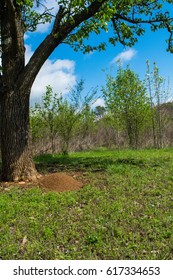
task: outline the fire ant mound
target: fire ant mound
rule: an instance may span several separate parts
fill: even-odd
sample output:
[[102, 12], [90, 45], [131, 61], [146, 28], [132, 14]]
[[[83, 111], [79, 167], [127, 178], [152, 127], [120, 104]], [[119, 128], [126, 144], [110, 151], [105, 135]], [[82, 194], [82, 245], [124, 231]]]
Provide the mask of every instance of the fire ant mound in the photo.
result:
[[40, 187], [47, 191], [54, 191], [59, 192], [75, 190], [79, 190], [83, 185], [83, 183], [75, 178], [75, 176], [71, 176], [67, 174], [64, 172], [56, 172], [58, 173], [54, 173], [42, 176], [39, 180], [39, 183]]

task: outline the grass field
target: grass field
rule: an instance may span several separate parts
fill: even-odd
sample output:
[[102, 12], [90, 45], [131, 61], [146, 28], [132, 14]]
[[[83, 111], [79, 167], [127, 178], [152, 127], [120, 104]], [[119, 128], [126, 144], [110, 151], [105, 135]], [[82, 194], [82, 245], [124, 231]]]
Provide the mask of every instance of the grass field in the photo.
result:
[[100, 149], [95, 151], [71, 154], [67, 157], [46, 155], [35, 158], [36, 165], [41, 173], [63, 170], [70, 172], [80, 171], [83, 178], [88, 182], [81, 190], [61, 193], [45, 192], [38, 188], [11, 187], [6, 190], [0, 186], [0, 259], [64, 259], [68, 260], [75, 259], [141, 259], [173, 259], [173, 149], [133, 151], [129, 150], [119, 151]]

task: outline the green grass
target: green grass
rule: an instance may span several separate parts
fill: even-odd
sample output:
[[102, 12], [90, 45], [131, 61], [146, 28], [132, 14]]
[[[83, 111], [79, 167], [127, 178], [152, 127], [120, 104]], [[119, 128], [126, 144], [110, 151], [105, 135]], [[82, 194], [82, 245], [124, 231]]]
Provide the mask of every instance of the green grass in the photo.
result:
[[[46, 155], [35, 158], [36, 165], [40, 172], [46, 173], [52, 171], [66, 170], [71, 171], [82, 171], [84, 176], [89, 180], [90, 184], [85, 186], [79, 191], [60, 193], [45, 193], [38, 188], [24, 189], [15, 187], [11, 187], [6, 190], [0, 187], [0, 259], [114, 259], [173, 259], [173, 149], [132, 151], [128, 150], [121, 151], [100, 149], [94, 151], [70, 154], [67, 158], [59, 155]], [[21, 245], [25, 237], [27, 243]]]

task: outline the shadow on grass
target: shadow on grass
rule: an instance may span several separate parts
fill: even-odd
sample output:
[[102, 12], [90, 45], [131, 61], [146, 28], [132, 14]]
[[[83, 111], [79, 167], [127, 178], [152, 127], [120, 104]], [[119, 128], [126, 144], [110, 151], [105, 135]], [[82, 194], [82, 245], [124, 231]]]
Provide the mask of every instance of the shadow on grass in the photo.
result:
[[[34, 161], [36, 165], [38, 172], [43, 174], [57, 172], [65, 171], [84, 172], [105, 172], [110, 165], [124, 165], [135, 166], [141, 168], [145, 168], [149, 167], [154, 168], [164, 165], [171, 160], [167, 158], [144, 158], [142, 159], [136, 158], [130, 155], [123, 155], [123, 157], [114, 155], [105, 156], [105, 154], [103, 153], [99, 155], [96, 152], [96, 156], [82, 155], [66, 155], [66, 156], [58, 154], [53, 155], [51, 154], [45, 154], [34, 157]], [[1, 174], [1, 160], [0, 162], [0, 176]]]
[[[85, 171], [92, 172], [101, 172], [106, 170], [108, 165], [114, 164], [115, 160], [111, 157], [105, 158], [104, 156], [102, 157], [81, 157], [75, 157], [59, 155], [43, 154], [44, 155], [36, 156], [34, 157], [34, 161], [37, 169], [39, 173], [44, 173], [42, 174], [50, 173], [66, 171], [79, 172], [77, 171], [87, 172]], [[0, 165], [0, 176], [1, 174], [1, 163]]]
[[37, 170], [42, 173], [52, 172], [65, 171], [82, 171], [95, 172], [99, 172], [106, 171], [107, 167], [112, 164], [117, 165], [121, 164], [130, 165], [134, 165], [140, 167], [144, 167], [145, 165], [144, 161], [143, 160], [139, 160], [132, 158], [118, 158], [101, 156], [99, 157], [79, 157], [56, 155], [47, 154], [45, 155], [41, 155], [37, 157], [35, 157], [35, 161]]
[[63, 156], [57, 155], [59, 156], [47, 155], [43, 155], [35, 158], [36, 166], [37, 170], [40, 172], [48, 172], [69, 171], [87, 171], [85, 170], [92, 172], [102, 171], [106, 170], [107, 166], [114, 163], [114, 160], [110, 158], [98, 157], [100, 158], [86, 157], [78, 157], [76, 158], [68, 156]]

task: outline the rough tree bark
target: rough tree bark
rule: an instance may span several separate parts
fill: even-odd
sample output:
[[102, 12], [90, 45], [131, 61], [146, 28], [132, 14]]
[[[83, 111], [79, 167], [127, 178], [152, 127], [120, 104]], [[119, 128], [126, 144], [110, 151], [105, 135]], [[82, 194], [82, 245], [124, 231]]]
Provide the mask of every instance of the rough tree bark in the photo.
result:
[[22, 12], [20, 8], [16, 8], [13, 4], [13, 1], [8, 1], [2, 0], [1, 5], [1, 28], [2, 54], [2, 65], [1, 90], [1, 145], [2, 167], [2, 179], [6, 181], [14, 181], [29, 178], [35, 179], [37, 173], [35, 169], [29, 149], [29, 96], [30, 88], [29, 85], [25, 93], [21, 91], [16, 82], [21, 72], [25, 68], [24, 61], [25, 52], [24, 43], [24, 33], [22, 23]]
[[1, 132], [1, 145], [2, 163], [3, 161], [2, 170], [2, 179], [6, 181], [15, 181], [29, 179], [36, 179], [37, 175], [34, 164], [33, 164], [31, 152], [29, 146], [30, 142], [29, 131], [29, 94], [22, 94], [19, 90], [19, 92], [9, 92], [3, 96], [1, 106], [2, 104], [1, 115], [2, 113], [1, 124], [2, 125]]

